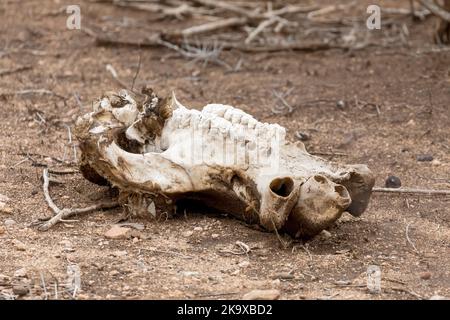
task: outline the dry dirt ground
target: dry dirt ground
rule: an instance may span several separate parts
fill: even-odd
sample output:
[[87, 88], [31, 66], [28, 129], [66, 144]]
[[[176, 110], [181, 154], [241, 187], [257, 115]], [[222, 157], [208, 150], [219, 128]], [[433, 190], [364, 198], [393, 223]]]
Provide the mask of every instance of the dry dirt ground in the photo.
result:
[[[65, 168], [56, 159], [73, 159], [73, 152], [68, 143], [68, 126], [73, 125], [77, 116], [88, 111], [91, 102], [105, 91], [119, 88], [105, 66], [111, 63], [124, 83], [131, 83], [139, 61], [139, 49], [127, 47], [100, 47], [84, 32], [65, 29], [67, 14], [60, 9], [70, 1], [23, 1], [3, 0], [0, 4], [0, 70], [25, 69], [0, 75], [0, 193], [6, 204], [0, 213], [0, 299], [22, 294], [19, 299], [61, 298], [66, 299], [168, 299], [237, 299], [253, 289], [278, 289], [282, 299], [426, 299], [436, 295], [450, 297], [450, 197], [432, 196], [374, 194], [369, 208], [359, 219], [346, 215], [328, 232], [305, 243], [282, 237], [285, 247], [275, 235], [244, 224], [230, 217], [206, 212], [202, 207], [166, 221], [132, 221], [146, 226], [129, 239], [108, 240], [103, 234], [120, 218], [120, 209], [77, 216], [75, 222], [62, 223], [46, 232], [39, 232], [29, 223], [51, 214], [42, 191], [42, 164], [55, 168]], [[372, 47], [356, 51], [331, 50], [318, 52], [243, 53], [225, 50], [220, 57], [230, 65], [242, 58], [241, 70], [231, 73], [219, 65], [193, 63], [164, 48], [141, 49], [142, 61], [136, 87], [149, 84], [162, 95], [175, 91], [182, 104], [198, 108], [212, 101], [237, 106], [266, 122], [276, 122], [287, 127], [289, 139], [294, 140], [298, 129], [311, 135], [306, 144], [309, 151], [344, 154], [324, 157], [344, 162], [368, 164], [376, 176], [379, 187], [390, 173], [400, 177], [404, 186], [450, 190], [450, 51], [431, 52], [434, 17], [415, 23], [408, 17], [400, 17], [409, 28], [409, 44], [393, 48]], [[188, 25], [193, 21], [154, 20], [152, 14], [117, 8], [109, 5], [80, 1], [83, 22], [141, 31]], [[111, 190], [91, 184], [79, 174], [57, 176], [64, 183], [52, 185], [50, 192], [59, 207], [80, 207], [112, 198]], [[287, 100], [295, 108], [291, 115], [275, 115], [271, 110], [275, 103], [272, 90], [285, 92], [294, 87]], [[371, 265], [380, 266], [382, 279], [380, 294], [370, 294], [366, 287], [366, 270]], [[69, 273], [73, 265], [80, 270], [81, 289], [74, 293]], [[10, 94], [27, 89], [47, 89], [58, 95]], [[382, 5], [408, 8], [408, 1], [383, 1]], [[252, 249], [246, 254], [240, 254], [236, 241], [246, 243]], [[423, 154], [433, 155], [434, 162], [417, 162], [416, 157]], [[360, 13], [365, 16], [366, 2], [361, 0]], [[309, 104], [304, 102], [323, 98], [325, 103]], [[338, 100], [346, 101], [342, 109], [335, 104]]]

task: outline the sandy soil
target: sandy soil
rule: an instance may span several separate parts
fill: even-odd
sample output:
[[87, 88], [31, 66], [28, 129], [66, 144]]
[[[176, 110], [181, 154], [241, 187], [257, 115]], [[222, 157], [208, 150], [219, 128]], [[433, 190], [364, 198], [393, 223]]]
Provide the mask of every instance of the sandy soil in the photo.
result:
[[[39, 232], [29, 223], [51, 214], [42, 191], [42, 163], [54, 168], [63, 167], [55, 158], [73, 159], [67, 127], [73, 125], [77, 116], [89, 110], [91, 101], [105, 91], [119, 88], [104, 66], [111, 63], [124, 83], [131, 83], [140, 58], [137, 48], [97, 46], [91, 37], [80, 31], [65, 29], [66, 13], [59, 10], [67, 1], [5, 1], [0, 3], [0, 71], [26, 66], [24, 70], [0, 75], [0, 193], [6, 203], [0, 213], [0, 299], [23, 293], [20, 299], [73, 298], [67, 269], [77, 265], [81, 274], [81, 290], [74, 295], [78, 299], [142, 299], [192, 298], [219, 299], [239, 298], [252, 289], [278, 289], [282, 299], [426, 299], [436, 295], [450, 297], [450, 197], [374, 194], [369, 209], [359, 219], [346, 215], [329, 231], [306, 243], [283, 237], [284, 247], [276, 236], [225, 216], [209, 213], [202, 208], [170, 220], [157, 222], [138, 220], [145, 228], [129, 239], [106, 239], [104, 234], [120, 217], [121, 209], [78, 216], [76, 222], [60, 224], [46, 232]], [[238, 106], [261, 120], [287, 126], [289, 139], [294, 140], [298, 129], [311, 135], [306, 144], [309, 151], [332, 153], [338, 151], [345, 155], [324, 157], [349, 163], [367, 163], [377, 176], [377, 186], [383, 186], [387, 176], [393, 174], [401, 178], [403, 186], [450, 190], [450, 51], [416, 53], [431, 46], [434, 18], [414, 23], [407, 17], [402, 17], [409, 30], [409, 46], [389, 48], [373, 47], [353, 52], [334, 50], [308, 53], [296, 52], [259, 53], [223, 52], [220, 58], [233, 66], [241, 57], [243, 66], [236, 72], [229, 72], [220, 65], [193, 63], [164, 48], [142, 49], [142, 65], [135, 87], [150, 83], [162, 96], [174, 90], [182, 104], [198, 108], [212, 101]], [[127, 33], [190, 25], [192, 21], [154, 20], [153, 15], [80, 0], [84, 23], [102, 25]], [[51, 186], [51, 195], [60, 207], [80, 207], [113, 197], [112, 190], [91, 184], [79, 174], [58, 176], [64, 183]], [[296, 109], [289, 116], [275, 115], [271, 110], [276, 102], [270, 91], [286, 92], [291, 87], [295, 88], [286, 100]], [[380, 266], [382, 275], [381, 294], [371, 294], [366, 287], [366, 270], [371, 265]], [[47, 89], [63, 97], [46, 94], [40, 95], [8, 94], [27, 89]], [[240, 241], [252, 248], [248, 254], [228, 253], [237, 250], [236, 241]], [[387, 5], [407, 8], [408, 1], [383, 1]], [[418, 162], [416, 156], [425, 154], [433, 155], [434, 162]], [[323, 98], [329, 102], [311, 105], [304, 102]], [[343, 109], [336, 106], [338, 100], [346, 101]], [[365, 2], [359, 8], [364, 15]]]

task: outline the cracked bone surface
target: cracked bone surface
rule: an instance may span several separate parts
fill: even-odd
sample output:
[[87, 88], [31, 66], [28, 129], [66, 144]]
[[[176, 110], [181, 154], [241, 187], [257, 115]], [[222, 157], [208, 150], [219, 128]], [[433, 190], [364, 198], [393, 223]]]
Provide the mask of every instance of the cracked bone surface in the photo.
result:
[[292, 143], [285, 140], [285, 129], [277, 124], [261, 123], [242, 110], [221, 104], [209, 104], [200, 111], [184, 107], [174, 97], [160, 98], [147, 88], [143, 90], [143, 96], [133, 94], [125, 90], [108, 93], [93, 103], [93, 111], [79, 118], [74, 131], [79, 141], [82, 154], [80, 167], [85, 178], [97, 184], [110, 184], [120, 189], [119, 199], [129, 213], [154, 218], [170, 216], [183, 206], [191, 202], [230, 214], [249, 223], [257, 223], [270, 231], [286, 232], [295, 237], [311, 237], [333, 224], [345, 210], [358, 217], [367, 207], [375, 179], [366, 165], [340, 165], [309, 154], [300, 142]]

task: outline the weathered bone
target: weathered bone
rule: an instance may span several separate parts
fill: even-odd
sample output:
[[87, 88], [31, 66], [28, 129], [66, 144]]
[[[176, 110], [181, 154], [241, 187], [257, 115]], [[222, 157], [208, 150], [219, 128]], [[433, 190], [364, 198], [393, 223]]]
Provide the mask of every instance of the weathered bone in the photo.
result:
[[94, 111], [78, 119], [75, 131], [82, 151], [81, 170], [87, 179], [98, 184], [110, 183], [120, 189], [120, 200], [131, 213], [157, 218], [161, 214], [171, 215], [183, 200], [200, 201], [203, 205], [229, 213], [250, 223], [258, 223], [268, 230], [286, 232], [296, 237], [307, 237], [315, 235], [338, 219], [344, 210], [358, 217], [367, 207], [375, 179], [365, 165], [339, 165], [308, 154], [302, 143], [285, 142], [285, 129], [276, 124], [261, 123], [243, 111], [226, 105], [209, 104], [201, 111], [185, 108], [174, 98], [162, 99], [146, 88], [144, 100], [124, 90], [117, 93], [108, 93], [94, 103]]

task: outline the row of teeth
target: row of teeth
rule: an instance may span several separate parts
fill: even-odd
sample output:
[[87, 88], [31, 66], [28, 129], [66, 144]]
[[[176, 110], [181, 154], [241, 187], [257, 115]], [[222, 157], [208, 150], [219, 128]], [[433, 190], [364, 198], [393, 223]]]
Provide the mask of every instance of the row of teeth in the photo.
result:
[[[285, 139], [285, 129], [278, 125], [259, 122], [250, 115], [241, 110], [228, 105], [216, 104], [207, 104], [201, 112], [194, 109], [188, 109], [180, 105], [173, 113], [170, 123], [171, 129], [183, 129], [190, 128], [196, 130], [201, 130], [213, 135], [217, 132], [224, 137], [234, 139], [254, 141], [257, 139], [269, 141], [274, 138], [281, 141]], [[130, 126], [135, 121], [138, 114], [136, 103], [126, 92], [121, 92], [121, 97], [130, 103], [121, 108], [112, 108], [109, 99], [105, 97], [101, 99], [95, 109], [101, 109], [113, 112], [114, 116], [126, 126]]]
[[233, 138], [240, 139], [244, 138], [248, 140], [252, 141], [256, 138], [269, 140], [275, 138], [284, 139], [285, 135], [285, 129], [276, 124], [261, 123], [241, 110], [229, 106], [216, 104], [211, 104], [204, 107], [203, 111], [193, 110], [189, 110], [185, 108], [179, 108], [174, 111], [171, 121], [175, 129], [184, 129], [188, 128], [197, 129], [202, 129], [208, 131], [217, 131], [226, 136]]

